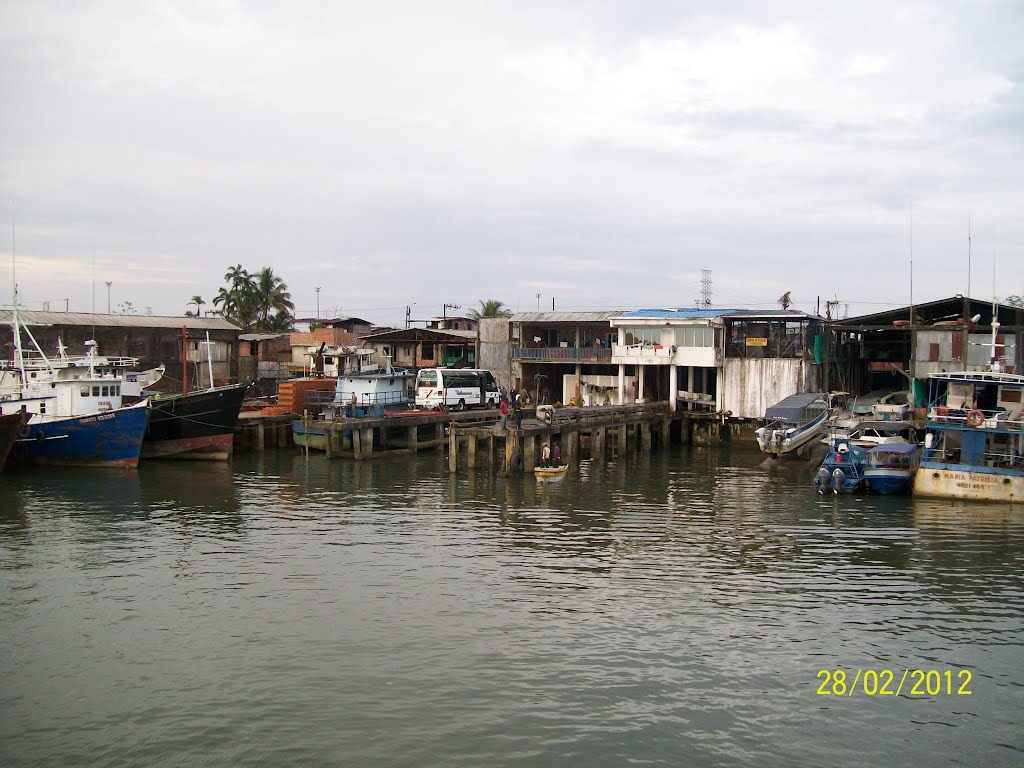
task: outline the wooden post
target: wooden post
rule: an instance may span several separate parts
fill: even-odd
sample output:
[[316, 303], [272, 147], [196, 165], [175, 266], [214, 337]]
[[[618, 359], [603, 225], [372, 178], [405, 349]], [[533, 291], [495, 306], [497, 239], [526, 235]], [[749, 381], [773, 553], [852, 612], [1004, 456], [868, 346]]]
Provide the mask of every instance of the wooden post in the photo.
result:
[[617, 438], [618, 448], [620, 455], [625, 455], [628, 445], [628, 425], [625, 423], [621, 423], [617, 429]]
[[603, 462], [605, 460], [606, 444], [606, 429], [602, 427], [595, 429], [592, 433], [592, 439], [591, 444], [593, 457]]
[[672, 420], [671, 416], [667, 416], [662, 419], [661, 428], [661, 447], [665, 448], [669, 446], [671, 441], [671, 428]]
[[641, 451], [646, 454], [651, 452], [652, 446], [652, 428], [649, 421], [645, 421], [640, 423], [639, 427], [640, 431], [640, 435]]
[[366, 459], [371, 459], [373, 454], [374, 438], [374, 430], [371, 426], [363, 430], [362, 440], [363, 458]]
[[493, 434], [487, 437], [487, 460], [488, 466], [492, 467], [495, 463], [496, 449], [496, 438]]
[[524, 470], [531, 470], [536, 466], [537, 460], [537, 448], [536, 450], [537, 439], [537, 435], [523, 435], [523, 462]]
[[449, 425], [449, 471], [453, 473], [457, 472], [458, 466], [458, 438], [456, 428], [456, 422], [452, 421]]
[[[568, 434], [568, 457], [573, 465], [577, 465], [579, 461], [580, 451], [580, 433], [578, 429], [571, 429]], [[566, 447], [563, 442], [561, 449], [565, 453]]]
[[362, 461], [362, 431], [356, 427], [351, 430], [352, 441], [353, 457], [356, 461]]
[[467, 462], [468, 468], [473, 469], [477, 468], [476, 467], [477, 437], [471, 435], [466, 438], [467, 444], [467, 455], [468, 453]]
[[413, 452], [418, 452], [418, 447], [417, 442], [418, 430], [416, 426], [407, 427], [407, 447], [411, 448]]

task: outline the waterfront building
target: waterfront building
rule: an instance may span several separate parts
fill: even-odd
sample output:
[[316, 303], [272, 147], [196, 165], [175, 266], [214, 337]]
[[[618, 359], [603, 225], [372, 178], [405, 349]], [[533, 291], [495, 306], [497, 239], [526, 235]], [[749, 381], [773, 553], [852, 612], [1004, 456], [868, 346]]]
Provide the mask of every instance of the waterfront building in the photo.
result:
[[[203, 386], [208, 386], [210, 375], [209, 362], [212, 358], [213, 379], [217, 385], [238, 381], [237, 348], [241, 329], [221, 317], [166, 316], [127, 314], [107, 314], [19, 310], [18, 315], [22, 324], [28, 326], [45, 354], [56, 354], [60, 343], [73, 352], [83, 349], [86, 341], [95, 340], [102, 355], [109, 357], [130, 357], [138, 359], [138, 369], [143, 370], [164, 365], [167, 372], [153, 388], [168, 391], [180, 391], [183, 380], [204, 382]], [[0, 324], [11, 325], [11, 310], [0, 310]], [[182, 334], [187, 334], [186, 351], [183, 355]], [[206, 342], [208, 333], [211, 344], [208, 352]]]

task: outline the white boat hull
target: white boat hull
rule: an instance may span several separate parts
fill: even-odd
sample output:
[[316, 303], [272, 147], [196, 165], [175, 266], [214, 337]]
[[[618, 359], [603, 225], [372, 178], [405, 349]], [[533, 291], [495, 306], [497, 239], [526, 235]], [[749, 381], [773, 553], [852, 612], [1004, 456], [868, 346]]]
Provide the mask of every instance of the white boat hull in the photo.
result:
[[912, 492], [916, 496], [1010, 503], [1024, 503], [1024, 475], [990, 472], [975, 468], [970, 470], [959, 468], [954, 469], [932, 466], [922, 466], [917, 469]]

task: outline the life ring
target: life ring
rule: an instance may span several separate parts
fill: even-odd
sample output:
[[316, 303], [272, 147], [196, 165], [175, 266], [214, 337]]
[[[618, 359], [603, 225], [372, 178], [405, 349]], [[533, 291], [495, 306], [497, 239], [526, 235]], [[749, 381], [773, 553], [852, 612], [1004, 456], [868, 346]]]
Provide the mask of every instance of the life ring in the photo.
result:
[[523, 453], [519, 451], [514, 451], [510, 457], [510, 469], [515, 472], [522, 472], [524, 465], [524, 460]]
[[977, 409], [973, 409], [967, 413], [966, 420], [968, 425], [972, 427], [978, 427], [984, 422], [985, 418], [983, 412]]

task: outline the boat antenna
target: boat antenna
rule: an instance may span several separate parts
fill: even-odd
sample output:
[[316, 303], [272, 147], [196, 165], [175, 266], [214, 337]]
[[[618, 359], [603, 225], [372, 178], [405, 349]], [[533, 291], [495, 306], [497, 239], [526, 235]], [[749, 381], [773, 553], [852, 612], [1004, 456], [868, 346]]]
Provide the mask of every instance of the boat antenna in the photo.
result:
[[913, 275], [913, 205], [911, 200], [909, 204], [909, 250], [910, 284], [910, 327], [913, 328], [914, 314]]
[[998, 319], [996, 298], [995, 294], [996, 286], [996, 279], [995, 258], [993, 258], [993, 290], [992, 313], [992, 334], [990, 364], [990, 370], [994, 372], [999, 372], [1001, 366], [997, 358], [997, 340], [998, 330], [1000, 326]]
[[968, 271], [967, 294], [969, 300], [971, 297], [971, 267], [972, 243], [971, 220], [971, 210], [969, 206], [968, 217]]
[[21, 343], [20, 324], [17, 310], [18, 302], [18, 289], [16, 277], [16, 222], [15, 203], [12, 199], [12, 274], [13, 300], [11, 322], [14, 339], [15, 363], [19, 370], [21, 383], [25, 382], [24, 357]]

